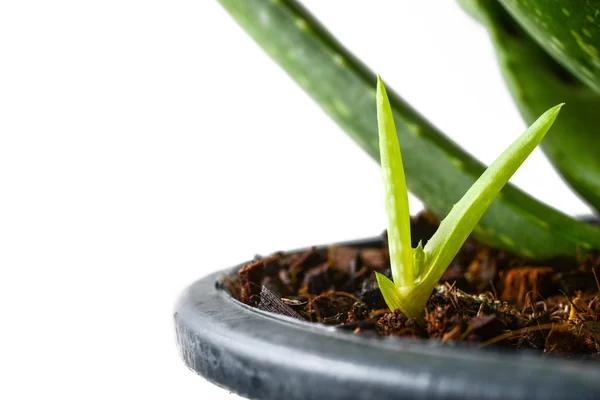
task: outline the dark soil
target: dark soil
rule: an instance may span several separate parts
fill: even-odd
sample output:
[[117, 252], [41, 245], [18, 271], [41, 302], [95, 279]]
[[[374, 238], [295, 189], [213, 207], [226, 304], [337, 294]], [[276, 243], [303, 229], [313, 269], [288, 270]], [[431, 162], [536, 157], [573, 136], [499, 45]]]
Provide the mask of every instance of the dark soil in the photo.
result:
[[[470, 239], [464, 245], [432, 294], [420, 320], [409, 318], [399, 311], [391, 313], [379, 292], [374, 270], [391, 276], [385, 235], [379, 247], [353, 247], [333, 246], [323, 250], [311, 249], [302, 253], [285, 254], [280, 253], [264, 258], [259, 258], [241, 268], [237, 275], [224, 280], [225, 285], [235, 298], [253, 307], [307, 321], [335, 326], [362, 335], [389, 335], [445, 341], [466, 341], [483, 347], [492, 345], [518, 349], [531, 349], [566, 357], [575, 356], [600, 360], [600, 253], [590, 253], [577, 262], [556, 260], [545, 263], [536, 263], [488, 248]], [[437, 229], [438, 221], [426, 212], [412, 219], [413, 247], [421, 240], [425, 243]]]

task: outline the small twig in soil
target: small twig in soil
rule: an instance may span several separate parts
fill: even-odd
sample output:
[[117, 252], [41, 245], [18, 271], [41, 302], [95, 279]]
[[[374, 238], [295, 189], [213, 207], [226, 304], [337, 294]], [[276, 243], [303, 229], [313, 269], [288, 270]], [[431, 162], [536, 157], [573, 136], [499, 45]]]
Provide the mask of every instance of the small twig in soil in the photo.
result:
[[543, 334], [543, 330], [541, 324], [540, 325], [539, 320], [536, 319], [536, 321], [538, 328], [544, 339], [544, 343], [547, 339], [547, 336]]
[[493, 282], [493, 280], [490, 280], [489, 283], [493, 292], [493, 300], [498, 299], [498, 295], [497, 291]]
[[597, 275], [594, 267], [592, 267], [592, 272], [594, 276], [597, 286], [599, 293], [600, 291], [600, 282]]
[[390, 312], [390, 309], [386, 308], [387, 309], [382, 309], [376, 310], [368, 314], [370, 319], [375, 318], [379, 316]]
[[459, 340], [462, 341], [466, 339], [471, 332], [472, 330], [470, 326], [467, 326], [467, 328], [463, 334], [459, 337]]
[[317, 306], [315, 305], [314, 300], [317, 297], [314, 297], [309, 300], [309, 308], [313, 310], [316, 316], [317, 323], [318, 322], [322, 322], [323, 319], [322, 318], [320, 314], [320, 312]]
[[339, 291], [335, 291], [331, 294], [347, 297], [350, 298], [356, 302], [358, 303], [362, 303], [362, 300], [361, 300], [357, 297], [356, 296], [351, 294], [351, 293]]
[[484, 347], [521, 334], [524, 333], [528, 333], [536, 331], [540, 331], [552, 329], [555, 323], [549, 323], [532, 327], [528, 327], [506, 332], [504, 334], [497, 336], [482, 343], [479, 347]]

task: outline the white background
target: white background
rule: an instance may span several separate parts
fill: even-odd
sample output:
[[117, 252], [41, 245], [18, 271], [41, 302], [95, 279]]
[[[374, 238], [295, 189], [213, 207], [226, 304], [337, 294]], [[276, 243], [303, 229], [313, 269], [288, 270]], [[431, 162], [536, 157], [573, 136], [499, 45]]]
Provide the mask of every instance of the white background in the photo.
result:
[[[58, 398], [62, 399], [165, 398], [235, 399], [187, 370], [177, 357], [171, 312], [179, 292], [199, 277], [264, 252], [379, 234], [385, 227], [379, 169], [249, 38], [214, 0], [175, 1], [129, 0], [81, 1], [19, 1], [0, 2], [0, 377], [0, 399]], [[426, 116], [485, 163], [490, 162], [525, 128], [504, 86], [485, 32], [450, 0], [388, 1], [311, 0], [305, 2], [338, 37]], [[569, 214], [584, 214], [588, 209], [563, 185], [537, 150], [512, 181], [534, 195]], [[413, 213], [421, 206], [412, 198]]]

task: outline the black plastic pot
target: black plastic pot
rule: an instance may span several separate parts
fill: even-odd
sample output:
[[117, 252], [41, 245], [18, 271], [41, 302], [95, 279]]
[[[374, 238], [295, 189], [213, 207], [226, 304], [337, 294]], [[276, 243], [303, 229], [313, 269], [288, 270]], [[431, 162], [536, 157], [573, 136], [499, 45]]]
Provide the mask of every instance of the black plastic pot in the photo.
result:
[[[233, 299], [219, 284], [220, 280], [240, 267], [207, 276], [192, 285], [180, 296], [174, 315], [180, 353], [187, 366], [213, 383], [251, 399], [293, 400], [298, 399], [517, 399], [600, 399], [600, 367], [597, 362], [579, 362], [524, 353], [508, 353], [478, 349], [465, 345], [397, 338], [358, 337], [350, 332], [267, 313], [247, 306]], [[370, 239], [345, 245], [380, 246], [380, 239]]]

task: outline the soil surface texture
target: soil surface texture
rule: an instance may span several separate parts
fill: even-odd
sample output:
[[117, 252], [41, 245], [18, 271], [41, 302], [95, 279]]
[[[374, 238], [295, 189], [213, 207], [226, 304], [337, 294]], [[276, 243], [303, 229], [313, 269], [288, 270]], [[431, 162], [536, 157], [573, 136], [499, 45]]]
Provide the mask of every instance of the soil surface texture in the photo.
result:
[[[223, 286], [239, 301], [260, 309], [310, 322], [330, 325], [353, 331], [357, 335], [393, 335], [413, 338], [417, 340], [464, 341], [480, 347], [501, 346], [512, 349], [533, 349], [542, 354], [600, 360], [600, 254], [594, 252], [581, 256], [578, 261], [555, 260], [543, 263], [535, 263], [482, 245], [471, 239], [466, 242], [431, 295], [420, 320], [409, 318], [399, 311], [390, 312], [381, 295], [375, 277], [375, 270], [390, 277], [389, 257], [385, 234], [380, 247], [357, 247], [331, 246], [323, 250], [311, 249], [301, 253], [277, 253], [267, 257], [259, 257], [239, 270], [238, 274], [224, 279]], [[427, 212], [412, 218], [413, 247], [421, 240], [425, 243], [436, 230], [439, 222]]]

